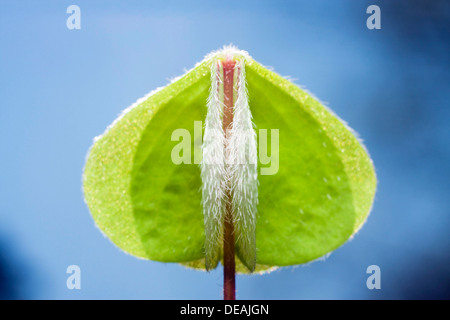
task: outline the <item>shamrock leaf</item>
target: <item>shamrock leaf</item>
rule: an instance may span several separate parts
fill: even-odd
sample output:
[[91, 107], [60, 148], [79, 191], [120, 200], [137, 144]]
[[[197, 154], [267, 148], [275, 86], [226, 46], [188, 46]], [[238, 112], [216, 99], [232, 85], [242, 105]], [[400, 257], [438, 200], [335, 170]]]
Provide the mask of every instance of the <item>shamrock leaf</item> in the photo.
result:
[[245, 52], [229, 47], [209, 55], [193, 69], [167, 86], [152, 92], [127, 109], [101, 136], [96, 138], [87, 158], [83, 178], [85, 198], [97, 226], [119, 248], [137, 257], [164, 262], [177, 262], [196, 268], [214, 268], [224, 255], [222, 245], [227, 222], [231, 223], [238, 260], [238, 270], [258, 271], [272, 267], [299, 264], [317, 259], [339, 247], [360, 229], [369, 214], [376, 189], [376, 179], [371, 159], [350, 128], [316, 99], [302, 89], [256, 62]]

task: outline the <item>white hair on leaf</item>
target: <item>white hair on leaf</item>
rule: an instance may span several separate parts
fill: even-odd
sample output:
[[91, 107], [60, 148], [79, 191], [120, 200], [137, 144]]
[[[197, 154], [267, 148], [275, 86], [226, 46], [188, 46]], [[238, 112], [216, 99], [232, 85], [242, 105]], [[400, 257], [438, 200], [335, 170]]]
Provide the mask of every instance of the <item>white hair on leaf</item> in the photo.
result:
[[[211, 61], [211, 84], [209, 96], [207, 102], [207, 113], [205, 121], [205, 129], [202, 149], [203, 153], [201, 167], [202, 189], [202, 200], [205, 228], [205, 262], [207, 270], [215, 267], [220, 256], [223, 239], [224, 224], [227, 203], [231, 205], [237, 254], [250, 271], [253, 271], [256, 263], [256, 245], [255, 240], [256, 218], [258, 199], [257, 154], [256, 135], [248, 102], [248, 95], [246, 87], [245, 62], [248, 54], [233, 47], [227, 47], [208, 57]], [[233, 81], [234, 93], [236, 99], [233, 104], [233, 121], [225, 134], [223, 127], [224, 100], [223, 85], [223, 68], [219, 60], [231, 58], [236, 61], [234, 72], [237, 81]]]
[[256, 246], [255, 239], [256, 217], [258, 197], [257, 154], [256, 134], [248, 102], [248, 95], [246, 87], [245, 64], [243, 61], [238, 61], [235, 66], [235, 71], [238, 76], [237, 82], [235, 86], [237, 90], [237, 98], [234, 104], [233, 111], [233, 120], [227, 147], [228, 164], [227, 169], [227, 178], [231, 196], [233, 222], [235, 230], [235, 239], [238, 256], [247, 267], [253, 272], [256, 262]]
[[211, 84], [209, 96], [207, 102], [207, 113], [205, 121], [205, 128], [202, 149], [201, 177], [202, 179], [202, 200], [205, 228], [205, 261], [207, 269], [211, 269], [216, 265], [220, 255], [221, 241], [223, 237], [223, 222], [225, 214], [226, 196], [226, 185], [225, 156], [224, 152], [225, 140], [224, 132], [222, 126], [223, 108], [223, 101], [221, 101], [219, 91], [220, 72], [218, 72], [216, 63], [212, 63], [211, 70]]

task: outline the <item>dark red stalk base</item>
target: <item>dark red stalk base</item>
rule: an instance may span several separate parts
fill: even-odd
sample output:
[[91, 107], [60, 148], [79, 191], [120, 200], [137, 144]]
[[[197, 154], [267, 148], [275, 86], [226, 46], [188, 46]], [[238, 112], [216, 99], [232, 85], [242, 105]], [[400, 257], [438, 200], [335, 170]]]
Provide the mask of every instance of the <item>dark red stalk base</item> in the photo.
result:
[[223, 288], [224, 300], [235, 300], [236, 285], [235, 284], [235, 253], [234, 232], [234, 228], [233, 224], [230, 220], [232, 217], [228, 213], [232, 211], [230, 211], [227, 204], [227, 218], [225, 216], [224, 229], [224, 284]]
[[[224, 287], [223, 285], [224, 300], [235, 300], [236, 293], [235, 278], [235, 248], [234, 229], [231, 204], [227, 202], [224, 223], [224, 241], [223, 245], [224, 261]], [[222, 61], [224, 80], [224, 101], [223, 128], [226, 136], [228, 135], [227, 130], [233, 122], [233, 108], [234, 100], [233, 102], [234, 84], [234, 69], [236, 62], [228, 59], [226, 61]], [[231, 199], [231, 195], [227, 194], [228, 201]]]

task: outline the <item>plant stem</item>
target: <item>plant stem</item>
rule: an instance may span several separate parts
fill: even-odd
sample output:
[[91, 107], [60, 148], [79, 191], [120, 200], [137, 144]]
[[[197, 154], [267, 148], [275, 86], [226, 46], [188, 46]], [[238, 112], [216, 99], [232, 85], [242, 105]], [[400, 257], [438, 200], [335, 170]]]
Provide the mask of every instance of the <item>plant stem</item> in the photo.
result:
[[[223, 288], [224, 296], [224, 300], [235, 300], [235, 248], [234, 229], [231, 202], [231, 195], [228, 188], [227, 197], [226, 211], [224, 219], [224, 240], [223, 244], [224, 264], [224, 284]], [[223, 128], [226, 138], [228, 138], [228, 134], [227, 130], [232, 126], [233, 118], [233, 107], [234, 103], [233, 99], [234, 95], [234, 70], [236, 61], [228, 59], [226, 61], [222, 61], [223, 71], [224, 101], [223, 124]], [[225, 151], [227, 146], [225, 144]]]
[[234, 229], [231, 213], [231, 208], [227, 204], [227, 215], [224, 222], [224, 287], [223, 285], [224, 300], [235, 300], [235, 291], [236, 293], [235, 284], [235, 252]]

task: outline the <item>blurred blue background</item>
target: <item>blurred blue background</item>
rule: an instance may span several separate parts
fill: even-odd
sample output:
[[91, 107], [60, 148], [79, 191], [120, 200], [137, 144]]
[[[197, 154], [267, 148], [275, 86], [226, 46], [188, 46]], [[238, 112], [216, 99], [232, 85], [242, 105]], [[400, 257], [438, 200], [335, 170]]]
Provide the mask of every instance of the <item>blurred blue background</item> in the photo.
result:
[[[353, 240], [337, 250], [327, 259], [303, 266], [284, 268], [267, 275], [237, 276], [238, 299], [450, 299], [450, 215], [449, 187], [450, 173], [450, 105], [450, 3], [446, 1], [165, 1], [11, 1], [0, 1], [0, 299], [222, 299], [222, 268], [209, 273], [188, 270], [178, 265], [139, 260], [118, 250], [96, 228], [83, 199], [81, 177], [85, 157], [94, 137], [102, 133], [123, 109], [150, 91], [189, 69], [211, 51], [231, 43], [249, 52], [256, 60], [305, 87], [323, 101], [361, 135], [375, 163], [379, 184], [372, 212], [366, 224]], [[381, 7], [381, 31], [366, 28], [367, 8], [371, 3]], [[368, 290], [366, 268], [373, 263], [381, 267], [381, 290]], [[66, 9], [71, 3], [81, 7], [81, 30], [68, 30]], [[81, 268], [81, 290], [68, 290], [66, 268], [73, 263]]]

